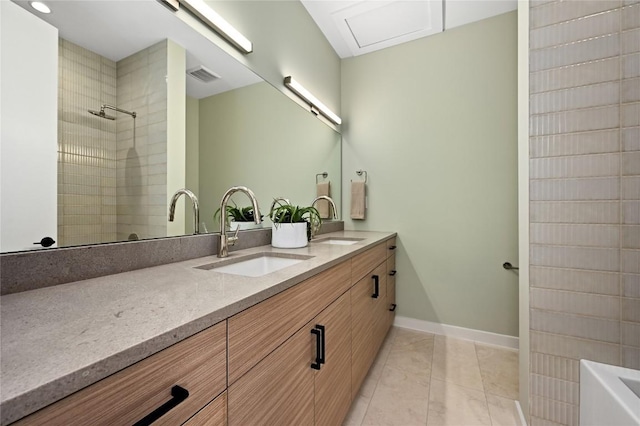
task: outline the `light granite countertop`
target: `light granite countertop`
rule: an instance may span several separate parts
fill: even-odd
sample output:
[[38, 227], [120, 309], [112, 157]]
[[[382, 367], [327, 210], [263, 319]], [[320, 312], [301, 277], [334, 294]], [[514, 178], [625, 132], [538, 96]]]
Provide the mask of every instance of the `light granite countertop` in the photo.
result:
[[[323, 235], [317, 239], [329, 237], [364, 238], [353, 245], [338, 245], [314, 243], [299, 249], [276, 249], [269, 246], [261, 246], [234, 252], [225, 260], [211, 256], [3, 296], [0, 301], [1, 326], [0, 379], [0, 424], [5, 425], [69, 395], [247, 308], [396, 235], [389, 232], [341, 231]], [[196, 267], [260, 252], [276, 252], [314, 256], [300, 263], [260, 277], [253, 278], [200, 269]]]

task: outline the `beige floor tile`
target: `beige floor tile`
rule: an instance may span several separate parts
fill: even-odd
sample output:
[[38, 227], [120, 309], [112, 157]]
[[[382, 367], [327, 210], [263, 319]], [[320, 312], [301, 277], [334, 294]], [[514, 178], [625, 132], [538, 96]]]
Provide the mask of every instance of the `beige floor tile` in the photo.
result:
[[358, 396], [353, 402], [349, 412], [346, 417], [343, 426], [360, 426], [365, 415], [371, 399], [362, 396]]
[[403, 375], [393, 370], [386, 370], [377, 386], [361, 425], [416, 426], [424, 426], [427, 418], [428, 400], [428, 386], [423, 386], [411, 380], [409, 375]]
[[514, 400], [490, 394], [486, 394], [486, 395], [492, 426], [519, 426], [520, 424], [519, 415], [516, 408]]
[[519, 383], [518, 368], [518, 352], [516, 351], [495, 347], [476, 344], [476, 350], [481, 374], [485, 392], [514, 400], [518, 398]]
[[430, 386], [430, 393], [427, 426], [477, 425], [491, 425], [491, 421], [484, 392], [457, 385], [453, 383], [436, 380], [432, 380]]
[[482, 391], [484, 390], [474, 343], [469, 341], [450, 338], [443, 336], [436, 336], [434, 349], [432, 369], [431, 375], [433, 379], [441, 380], [453, 383], [466, 387]]
[[399, 395], [404, 395], [412, 399], [414, 398], [427, 400], [429, 396], [429, 387], [430, 377], [427, 375], [419, 375], [403, 371], [387, 365], [384, 369], [380, 377], [377, 387], [382, 387], [393, 391]]
[[409, 345], [418, 342], [428, 340], [434, 341], [435, 335], [428, 333], [413, 330], [394, 327], [394, 341], [393, 339], [394, 346], [398, 346]]

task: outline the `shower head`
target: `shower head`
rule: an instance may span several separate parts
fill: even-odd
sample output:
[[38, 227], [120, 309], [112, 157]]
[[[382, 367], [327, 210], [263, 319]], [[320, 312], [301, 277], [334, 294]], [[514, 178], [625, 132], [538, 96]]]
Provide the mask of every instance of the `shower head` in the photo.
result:
[[100, 111], [90, 110], [88, 110], [88, 112], [99, 117], [110, 120], [115, 120], [115, 118], [116, 117], [105, 114], [104, 108], [103, 107]]

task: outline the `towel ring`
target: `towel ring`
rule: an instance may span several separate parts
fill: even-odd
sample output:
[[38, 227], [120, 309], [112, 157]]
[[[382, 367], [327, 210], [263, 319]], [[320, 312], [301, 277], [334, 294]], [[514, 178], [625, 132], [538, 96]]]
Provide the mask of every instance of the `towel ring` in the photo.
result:
[[364, 170], [359, 170], [355, 172], [358, 176], [362, 176], [364, 173], [364, 182], [367, 183], [368, 177], [367, 172]]
[[326, 179], [328, 177], [328, 173], [326, 172], [321, 172], [323, 173], [316, 174], [316, 184], [320, 183], [319, 182], [319, 178], [320, 176], [324, 179]]

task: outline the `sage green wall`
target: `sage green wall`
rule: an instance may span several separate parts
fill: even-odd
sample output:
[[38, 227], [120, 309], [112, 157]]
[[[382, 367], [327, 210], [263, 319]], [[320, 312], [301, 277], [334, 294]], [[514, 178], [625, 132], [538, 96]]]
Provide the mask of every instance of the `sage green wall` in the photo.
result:
[[[340, 135], [292, 102], [267, 83], [259, 83], [200, 100], [199, 107], [199, 183], [201, 217], [211, 232], [219, 228], [213, 226], [213, 213], [218, 209], [223, 194], [229, 187], [240, 185], [247, 186], [256, 194], [262, 213], [266, 215], [274, 197], [283, 196], [298, 205], [309, 205], [316, 195], [315, 174], [327, 171], [330, 179], [334, 178], [331, 194], [340, 205]], [[232, 199], [240, 206], [249, 206], [249, 199], [243, 194], [237, 194]]]
[[331, 109], [340, 116], [340, 59], [304, 7], [299, 1], [248, 0], [244, 1], [232, 0], [213, 1], [207, 0], [209, 5], [232, 25], [253, 42], [254, 51], [246, 56], [230, 48], [224, 49], [284, 93], [291, 94], [283, 85], [284, 76], [291, 75]]
[[398, 231], [399, 237], [397, 292], [398, 312], [401, 316], [514, 336], [518, 335], [518, 283], [516, 275], [501, 268], [504, 261], [518, 262], [517, 191], [517, 13], [512, 12], [394, 47], [342, 61], [343, 165], [345, 213], [349, 212], [350, 193], [349, 184], [358, 169], [367, 170], [369, 175], [367, 220], [363, 221], [346, 220], [346, 229]]

